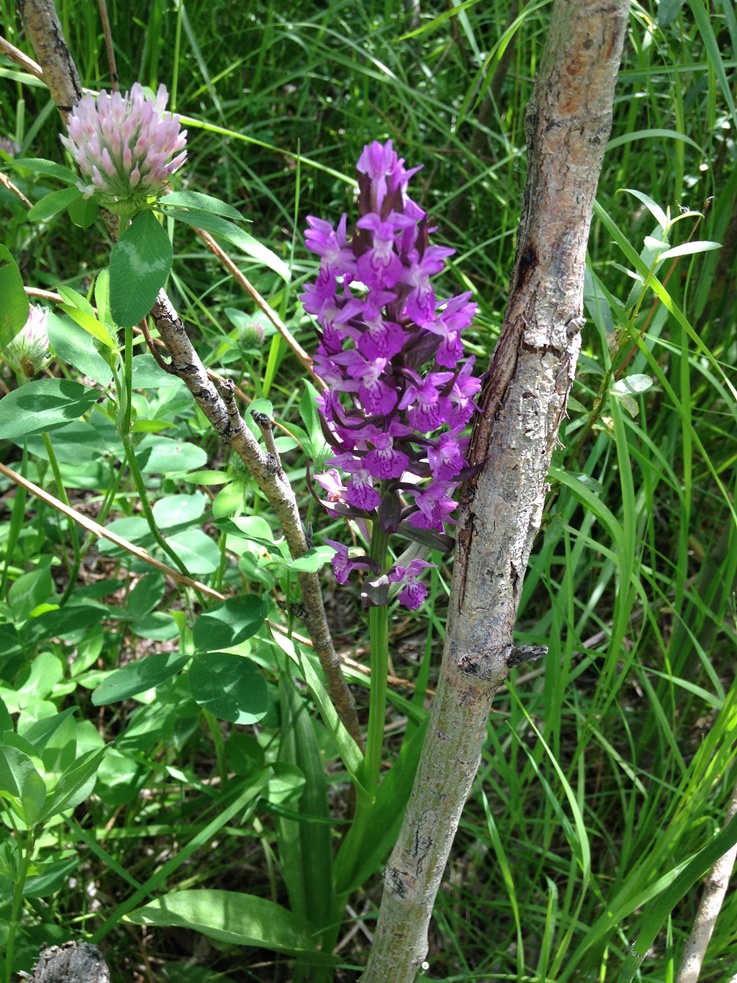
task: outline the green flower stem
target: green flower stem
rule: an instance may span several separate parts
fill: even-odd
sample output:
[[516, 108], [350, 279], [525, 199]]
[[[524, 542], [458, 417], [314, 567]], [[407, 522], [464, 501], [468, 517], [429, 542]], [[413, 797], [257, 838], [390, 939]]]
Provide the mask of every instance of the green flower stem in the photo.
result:
[[22, 918], [23, 900], [23, 892], [29, 871], [34, 848], [35, 834], [34, 830], [29, 830], [25, 839], [22, 832], [16, 829], [15, 835], [21, 855], [20, 863], [14, 879], [14, 886], [12, 906], [6, 943], [4, 975], [4, 983], [11, 983], [12, 975], [12, 966], [16, 934]]
[[[73, 561], [70, 567], [68, 563], [68, 582], [60, 602], [62, 607], [74, 589], [81, 563], [82, 556], [76, 522], [69, 520], [67, 524], [73, 552]], [[48, 434], [44, 432], [42, 437], [56, 485], [58, 497], [66, 507], [71, 507], [64, 485], [52, 442]]]
[[[369, 609], [370, 662], [371, 673], [369, 718], [365, 760], [365, 785], [373, 799], [378, 788], [381, 763], [383, 753], [386, 706], [388, 659], [388, 605], [372, 605]], [[381, 530], [378, 521], [373, 526], [369, 557], [377, 562], [382, 572], [385, 571], [388, 535]]]
[[118, 387], [120, 403], [120, 411], [118, 419], [118, 427], [126, 458], [137, 491], [144, 516], [154, 540], [185, 576], [192, 579], [188, 570], [177, 554], [165, 541], [156, 524], [141, 471], [137, 462], [133, 440], [131, 436], [132, 360], [132, 342], [133, 336], [132, 327], [127, 327], [125, 333], [124, 374], [123, 385]]

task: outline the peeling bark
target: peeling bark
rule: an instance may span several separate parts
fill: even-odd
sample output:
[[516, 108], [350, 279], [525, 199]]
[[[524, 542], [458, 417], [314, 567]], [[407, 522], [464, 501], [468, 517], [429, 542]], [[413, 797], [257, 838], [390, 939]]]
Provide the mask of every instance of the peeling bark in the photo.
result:
[[584, 263], [595, 193], [611, 123], [611, 110], [629, 6], [628, 0], [556, 0], [541, 68], [527, 112], [528, 174], [508, 307], [482, 393], [470, 449], [471, 463], [484, 463], [480, 472], [463, 487], [448, 625], [439, 688], [405, 820], [385, 873], [385, 886], [375, 939], [361, 983], [411, 983], [426, 957], [429, 919], [460, 817], [479, 764], [492, 698], [515, 664], [527, 659], [513, 647], [512, 634], [531, 547], [541, 520], [548, 468], [574, 377], [581, 340]]

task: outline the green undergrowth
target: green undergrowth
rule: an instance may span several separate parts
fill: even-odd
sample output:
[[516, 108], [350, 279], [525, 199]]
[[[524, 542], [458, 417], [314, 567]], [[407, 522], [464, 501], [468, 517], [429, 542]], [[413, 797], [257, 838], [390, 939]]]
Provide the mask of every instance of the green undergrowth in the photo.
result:
[[[441, 980], [615, 981], [672, 981], [696, 912], [703, 869], [737, 779], [735, 649], [737, 391], [735, 84], [737, 23], [730, 0], [634, 4], [589, 245], [582, 358], [552, 466], [544, 519], [530, 562], [517, 623], [519, 641], [550, 647], [544, 665], [518, 669], [495, 701], [481, 768], [470, 797], [432, 921], [427, 978]], [[83, 401], [111, 385], [105, 361], [65, 322], [57, 330], [54, 398], [79, 390], [79, 425], [1, 442], [0, 462], [169, 565], [174, 561], [157, 547], [155, 528], [194, 579], [237, 600], [228, 608], [194, 588], [184, 588], [0, 475], [0, 691], [7, 748], [0, 777], [13, 776], [20, 812], [4, 797], [0, 843], [0, 952], [13, 925], [13, 970], [29, 970], [39, 945], [83, 937], [101, 943], [116, 980], [352, 980], [364, 962], [380, 898], [379, 860], [325, 932], [339, 947], [332, 967], [304, 964], [312, 942], [309, 921], [329, 893], [331, 854], [351, 815], [346, 760], [315, 703], [320, 680], [308, 653], [263, 621], [300, 633], [297, 581], [270, 508], [240, 466], [229, 459], [182, 384], [158, 369], [138, 337], [133, 341], [133, 463], [117, 434], [110, 403]], [[241, 212], [246, 230], [292, 272], [289, 279], [245, 250], [227, 249], [307, 351], [315, 350], [315, 333], [297, 298], [316, 267], [301, 238], [307, 214], [335, 220], [353, 204], [355, 160], [366, 142], [391, 138], [409, 166], [422, 164], [416, 194], [454, 255], [444, 288], [472, 290], [480, 309], [468, 345], [485, 365], [501, 325], [525, 178], [524, 113], [544, 42], [551, 4], [421, 4], [416, 25], [398, 3], [241, 4], [219, 0], [136, 4], [112, 1], [109, 10], [121, 85], [166, 83], [189, 131], [189, 161], [175, 188], [221, 197]], [[167, 289], [206, 365], [232, 380], [280, 424], [278, 446], [317, 544], [342, 530], [313, 506], [306, 480], [311, 403], [299, 363], [273, 328], [184, 223], [169, 223], [175, 257]], [[58, 292], [81, 311], [110, 255], [103, 226], [82, 231], [63, 214], [33, 223], [18, 198], [0, 184], [0, 233], [27, 286]], [[440, 559], [419, 617], [396, 611], [389, 631], [393, 673], [387, 729], [388, 760], [420, 726], [442, 648], [450, 565]], [[22, 156], [63, 161], [58, 122], [44, 87], [0, 57], [0, 133], [18, 142]], [[97, 4], [59, 1], [62, 23], [85, 87], [109, 85]], [[339, 588], [323, 567], [325, 599], [340, 653], [368, 665], [365, 616], [356, 587]], [[725, 899], [700, 979], [723, 983], [733, 974], [737, 893]], [[1, 156], [2, 170], [33, 203], [59, 186]], [[0, 0], [3, 36], [31, 55], [11, 0]], [[365, 724], [366, 676], [348, 669]], [[192, 892], [176, 912], [160, 913], [175, 890]], [[259, 946], [258, 919], [272, 927], [271, 949]], [[6, 370], [0, 380], [11, 407], [16, 382]], [[141, 510], [141, 486], [152, 506], [153, 525]], [[240, 910], [234, 894], [261, 899]], [[40, 784], [19, 763], [34, 761]]]

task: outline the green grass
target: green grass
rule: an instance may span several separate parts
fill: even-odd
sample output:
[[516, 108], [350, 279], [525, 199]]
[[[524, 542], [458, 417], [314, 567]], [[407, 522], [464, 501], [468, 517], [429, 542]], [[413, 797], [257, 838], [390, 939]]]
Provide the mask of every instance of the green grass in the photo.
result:
[[[737, 775], [735, 649], [737, 399], [735, 81], [737, 25], [730, 0], [634, 5], [590, 242], [584, 353], [554, 463], [545, 520], [530, 563], [517, 624], [522, 641], [550, 646], [544, 668], [519, 672], [495, 701], [483, 762], [463, 820], [431, 930], [429, 977], [448, 980], [615, 981], [637, 936], [654, 925], [654, 906], [675, 876], [719, 831]], [[458, 249], [444, 287], [472, 289], [481, 308], [468, 342], [483, 363], [493, 347], [503, 312], [525, 177], [524, 112], [543, 45], [550, 4], [477, 4], [449, 13], [445, 4], [423, 5], [419, 31], [411, 31], [398, 3], [242, 4], [226, 1], [132, 4], [109, 3], [121, 83], [168, 84], [176, 110], [188, 118], [190, 156], [182, 186], [224, 197], [250, 221], [249, 231], [292, 266], [291, 284], [250, 263], [243, 267], [307, 350], [315, 348], [312, 328], [296, 304], [302, 282], [315, 272], [301, 239], [307, 213], [331, 219], [352, 207], [355, 162], [365, 141], [390, 138], [409, 165], [423, 164], [415, 189], [446, 242]], [[219, 728], [206, 726], [170, 680], [153, 701], [94, 708], [78, 678], [153, 651], [114, 619], [81, 639], [47, 643], [49, 663], [59, 675], [51, 701], [79, 704], [89, 747], [98, 728], [120, 755], [105, 765], [105, 792], [77, 808], [72, 824], [46, 828], [41, 846], [56, 857], [66, 848], [85, 858], [75, 886], [27, 903], [23, 951], [85, 931], [104, 939], [115, 979], [291, 980], [290, 960], [267, 952], [120, 924], [121, 907], [141, 885], [187, 888], [224, 887], [286, 901], [275, 845], [276, 826], [293, 818], [272, 804], [243, 807], [237, 820], [217, 809], [233, 803], [210, 777], [226, 779], [239, 755], [267, 751], [279, 728], [271, 717], [225, 750]], [[0, 187], [1, 240], [14, 254], [29, 286], [85, 288], [109, 255], [102, 235], [80, 232], [61, 217], [43, 226], [30, 224], [17, 200]], [[93, 537], [69, 546], [70, 527], [45, 505], [29, 505], [25, 524], [14, 488], [0, 478], [6, 512], [0, 518], [0, 550], [8, 549], [11, 582], [51, 552], [100, 576], [125, 582], [105, 603], [127, 603], [127, 570], [140, 577], [144, 569], [98, 551]], [[250, 302], [189, 233], [177, 230], [171, 294], [205, 362], [216, 368], [232, 325], [225, 309], [251, 312]], [[23, 154], [62, 160], [57, 120], [45, 92], [0, 61], [0, 129], [23, 144]], [[301, 371], [284, 346], [267, 338], [263, 348], [228, 366], [251, 396], [269, 395], [279, 418], [295, 421]], [[396, 675], [433, 687], [448, 568], [435, 581], [434, 634], [397, 614], [390, 638]], [[639, 255], [657, 223], [642, 201], [621, 188], [644, 193], [675, 218], [682, 206], [704, 214], [677, 222], [668, 233], [671, 247], [692, 239], [725, 242], [725, 249], [666, 260], [639, 296], [631, 271], [646, 277], [649, 260]], [[638, 973], [652, 983], [673, 980], [698, 901], [698, 883], [671, 904]], [[108, 84], [95, 4], [61, 1], [62, 21], [85, 86]], [[110, 507], [110, 519], [132, 513], [136, 496], [128, 477], [106, 501], [113, 465], [75, 476], [62, 458], [59, 470], [73, 504]], [[722, 983], [733, 973], [737, 895], [728, 893], [700, 979]], [[179, 428], [171, 433], [205, 447], [215, 468], [222, 452], [198, 415], [183, 405], [159, 410]], [[5, 444], [0, 458], [60, 497], [52, 459]], [[370, 933], [381, 890], [378, 877], [353, 898], [338, 941], [361, 919]], [[319, 723], [316, 735], [339, 811], [345, 789], [333, 746]], [[369, 945], [360, 931], [340, 949], [339, 979], [351, 980]], [[649, 375], [655, 384], [628, 404], [610, 393], [618, 378]], [[2, 687], [25, 686], [23, 654], [0, 663]], [[11, 0], [1, 0], [4, 36], [25, 49]], [[52, 186], [3, 168], [34, 201]], [[304, 459], [288, 458], [305, 510]], [[355, 646], [364, 637], [356, 598], [348, 617]], [[187, 489], [169, 477], [149, 491], [155, 498]], [[247, 486], [248, 510], [270, 518], [265, 504]], [[397, 700], [388, 722], [401, 730], [406, 706]], [[329, 521], [313, 511], [316, 534], [331, 535]], [[220, 590], [235, 579], [224, 571]]]

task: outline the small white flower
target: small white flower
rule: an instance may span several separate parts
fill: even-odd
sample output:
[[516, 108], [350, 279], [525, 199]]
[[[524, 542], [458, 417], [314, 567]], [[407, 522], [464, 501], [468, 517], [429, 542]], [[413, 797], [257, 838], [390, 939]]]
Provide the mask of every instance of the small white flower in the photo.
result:
[[169, 177], [182, 166], [186, 158], [186, 131], [181, 130], [179, 116], [164, 111], [169, 95], [164, 85], [159, 86], [155, 99], [145, 94], [141, 85], [136, 82], [124, 97], [118, 91], [110, 94], [102, 90], [96, 100], [90, 95], [84, 96], [71, 113], [67, 123], [68, 136], [60, 138], [74, 159], [87, 183], [79, 182], [78, 187], [86, 198], [93, 197], [101, 205], [118, 214], [129, 216], [144, 208], [162, 193]]

